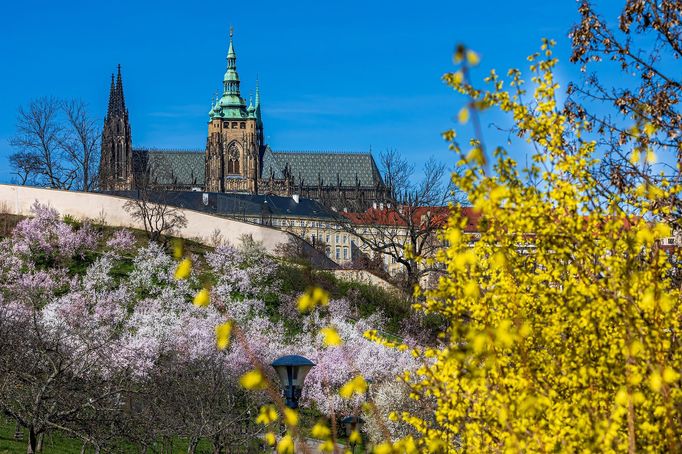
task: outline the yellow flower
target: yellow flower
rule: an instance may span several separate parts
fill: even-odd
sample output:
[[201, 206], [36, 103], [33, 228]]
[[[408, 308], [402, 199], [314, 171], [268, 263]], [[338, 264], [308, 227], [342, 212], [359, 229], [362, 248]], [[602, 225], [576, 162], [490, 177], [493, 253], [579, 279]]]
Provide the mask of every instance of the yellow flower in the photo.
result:
[[657, 158], [656, 154], [652, 149], [648, 148], [646, 151], [646, 160], [647, 164], [655, 164], [657, 160]]
[[341, 337], [335, 329], [331, 327], [325, 327], [320, 330], [320, 332], [323, 336], [323, 343], [325, 347], [336, 346], [343, 344], [342, 343]]
[[301, 312], [308, 312], [313, 310], [318, 306], [327, 306], [329, 303], [329, 294], [323, 289], [318, 287], [311, 289], [307, 290], [304, 294], [299, 297], [298, 302], [298, 310]]
[[172, 243], [173, 253], [174, 259], [178, 260], [182, 257], [184, 252], [183, 249], [183, 244], [182, 240], [178, 239], [174, 239]]
[[471, 50], [468, 50], [466, 54], [468, 64], [472, 66], [477, 66], [480, 62], [480, 58], [477, 53]]
[[320, 439], [324, 439], [329, 436], [330, 436], [331, 432], [325, 423], [319, 420], [311, 429], [311, 435], [315, 438]]
[[[477, 146], [472, 148], [466, 156], [466, 160], [475, 164], [480, 165], [485, 164], [485, 156], [481, 147]], [[468, 109], [466, 118], [468, 119]], [[464, 119], [463, 123], [467, 121]]]
[[367, 389], [367, 384], [365, 380], [361, 375], [357, 375], [349, 381], [342, 386], [339, 391], [340, 396], [348, 400], [354, 394], [364, 394]]
[[222, 350], [226, 349], [229, 345], [233, 321], [228, 321], [219, 325], [215, 327], [216, 341], [217, 349]]
[[362, 439], [360, 434], [357, 430], [353, 430], [350, 435], [348, 439], [349, 443], [354, 444], [358, 444], [362, 442]]
[[284, 419], [287, 425], [291, 426], [295, 426], [299, 423], [299, 418], [298, 413], [294, 410], [289, 408], [285, 408], [284, 411]]
[[657, 370], [650, 375], [649, 382], [649, 384], [652, 390], [656, 392], [660, 391], [662, 384], [663, 381], [661, 375]]
[[260, 371], [255, 369], [243, 374], [240, 378], [240, 383], [242, 387], [249, 390], [260, 389], [264, 389], [266, 385], [265, 379]]
[[295, 449], [293, 440], [291, 435], [287, 434], [283, 437], [282, 437], [277, 445], [277, 454], [294, 454]]
[[374, 447], [374, 449], [373, 453], [376, 454], [391, 454], [393, 451], [392, 445], [388, 442], [384, 442], [379, 444]]
[[266, 443], [270, 446], [274, 446], [276, 442], [276, 437], [274, 433], [272, 432], [267, 432], [264, 437]]
[[175, 279], [179, 280], [183, 280], [189, 277], [191, 271], [192, 265], [190, 258], [186, 258], [180, 262], [177, 267], [175, 273]]
[[666, 367], [664, 370], [663, 375], [663, 381], [668, 384], [676, 382], [680, 377], [680, 374], [670, 367]]
[[204, 288], [203, 287], [195, 296], [193, 302], [194, 305], [198, 307], [204, 307], [208, 305], [210, 301], [210, 294], [208, 289]]
[[457, 117], [459, 122], [462, 124], [464, 124], [468, 122], [470, 115], [469, 109], [466, 107], [464, 107], [460, 109], [460, 110]]
[[259, 414], [256, 419], [256, 423], [266, 425], [270, 424], [278, 420], [278, 413], [273, 405], [264, 405], [260, 407]]
[[334, 450], [334, 444], [331, 440], [327, 440], [319, 445], [318, 449], [322, 452], [333, 452]]

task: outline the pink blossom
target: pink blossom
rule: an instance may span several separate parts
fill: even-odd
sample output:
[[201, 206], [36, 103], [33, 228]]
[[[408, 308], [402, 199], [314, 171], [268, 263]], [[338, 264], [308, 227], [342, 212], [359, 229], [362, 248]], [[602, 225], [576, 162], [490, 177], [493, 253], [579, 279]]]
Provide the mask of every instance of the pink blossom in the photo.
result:
[[121, 229], [115, 231], [111, 237], [107, 240], [106, 245], [111, 248], [117, 252], [131, 250], [135, 244], [135, 237], [131, 231], [126, 229]]

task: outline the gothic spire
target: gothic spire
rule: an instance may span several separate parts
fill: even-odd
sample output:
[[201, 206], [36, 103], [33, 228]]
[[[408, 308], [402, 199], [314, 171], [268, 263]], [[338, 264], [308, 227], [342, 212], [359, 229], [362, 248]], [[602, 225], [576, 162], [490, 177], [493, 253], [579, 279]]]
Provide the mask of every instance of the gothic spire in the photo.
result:
[[234, 50], [233, 39], [233, 34], [234, 32], [233, 27], [230, 27], [230, 39], [229, 48], [227, 56], [227, 69], [225, 74], [223, 83], [224, 85], [224, 94], [240, 97], [240, 83], [236, 65], [236, 54]]
[[122, 65], [118, 64], [118, 69], [116, 85], [115, 89], [116, 95], [116, 99], [115, 110], [120, 114], [124, 114], [126, 110], [124, 96], [122, 79], [121, 70], [121, 66]]
[[110, 117], [112, 113], [113, 106], [115, 95], [114, 75], [112, 72], [111, 77], [111, 81], [109, 97], [108, 104], [107, 117]]

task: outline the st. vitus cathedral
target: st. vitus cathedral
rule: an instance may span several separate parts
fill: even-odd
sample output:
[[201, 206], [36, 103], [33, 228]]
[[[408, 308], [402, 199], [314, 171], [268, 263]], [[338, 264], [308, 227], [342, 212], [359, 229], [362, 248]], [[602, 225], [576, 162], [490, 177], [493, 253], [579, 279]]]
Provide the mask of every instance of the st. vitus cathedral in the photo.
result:
[[280, 195], [289, 196], [295, 194], [317, 200], [329, 207], [340, 209], [363, 209], [375, 202], [388, 200], [389, 192], [370, 152], [354, 153], [292, 151], [274, 151], [265, 143], [259, 85], [255, 90], [255, 103], [250, 100], [248, 106], [240, 93], [240, 82], [236, 65], [236, 58], [231, 31], [222, 96], [215, 100], [208, 114], [208, 132], [205, 150], [165, 150], [149, 148], [133, 148], [128, 111], [125, 104], [120, 66], [116, 79], [112, 76], [108, 109], [102, 134], [100, 170], [100, 186], [103, 191], [124, 191], [144, 187], [156, 190], [176, 190]]

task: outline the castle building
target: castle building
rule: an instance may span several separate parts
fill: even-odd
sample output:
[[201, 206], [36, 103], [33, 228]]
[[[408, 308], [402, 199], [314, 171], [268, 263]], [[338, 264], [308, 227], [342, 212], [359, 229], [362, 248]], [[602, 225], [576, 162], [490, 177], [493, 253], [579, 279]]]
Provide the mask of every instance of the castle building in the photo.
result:
[[293, 151], [273, 151], [264, 140], [264, 129], [261, 111], [260, 88], [256, 82], [255, 102], [245, 100], [241, 95], [236, 53], [231, 29], [226, 71], [222, 83], [222, 95], [213, 102], [209, 111], [207, 139], [204, 150], [165, 150], [149, 148], [133, 148], [128, 111], [125, 105], [120, 65], [115, 84], [113, 74], [109, 98], [109, 106], [103, 127], [100, 169], [100, 188], [104, 191], [125, 191], [144, 187], [156, 190], [223, 192], [285, 196], [297, 195], [313, 199], [331, 208], [357, 210], [389, 199], [390, 191], [384, 183], [371, 152], [349, 153]]

